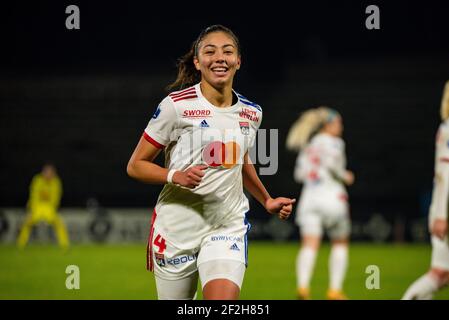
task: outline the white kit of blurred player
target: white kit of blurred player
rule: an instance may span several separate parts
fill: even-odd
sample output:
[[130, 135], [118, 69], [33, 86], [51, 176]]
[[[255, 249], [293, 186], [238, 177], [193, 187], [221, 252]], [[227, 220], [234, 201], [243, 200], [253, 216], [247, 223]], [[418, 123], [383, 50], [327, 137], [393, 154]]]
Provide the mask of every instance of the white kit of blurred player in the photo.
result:
[[310, 282], [324, 229], [333, 243], [329, 259], [329, 272], [330, 280], [327, 299], [340, 300], [346, 299], [342, 289], [348, 263], [348, 246], [351, 227], [349, 212], [348, 198], [345, 185], [351, 185], [354, 180], [354, 174], [346, 169], [345, 144], [341, 137], [343, 129], [342, 119], [339, 113], [327, 107], [320, 107], [305, 111], [292, 126], [287, 137], [287, 149], [299, 152], [294, 173], [295, 180], [299, 183], [304, 183], [296, 213], [296, 222], [300, 228], [302, 245], [298, 253], [296, 264], [298, 299], [310, 299]]
[[432, 199], [429, 214], [429, 228], [431, 235], [432, 248], [431, 265], [429, 271], [414, 282], [407, 290], [402, 299], [405, 300], [429, 300], [433, 298], [434, 293], [449, 283], [449, 254], [448, 231], [448, 210], [449, 178], [449, 80], [446, 84], [441, 105], [441, 114], [442, 122], [439, 127], [436, 137], [434, 186], [433, 188]]

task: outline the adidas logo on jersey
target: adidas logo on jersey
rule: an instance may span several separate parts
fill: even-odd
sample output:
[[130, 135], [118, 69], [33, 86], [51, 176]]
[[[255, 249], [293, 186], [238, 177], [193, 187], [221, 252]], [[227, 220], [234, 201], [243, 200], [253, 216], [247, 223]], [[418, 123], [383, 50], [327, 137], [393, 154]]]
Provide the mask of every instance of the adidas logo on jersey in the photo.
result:
[[234, 243], [230, 248], [230, 250], [240, 251], [240, 250], [236, 243]]
[[200, 127], [209, 127], [209, 124], [205, 121], [207, 120], [203, 120], [200, 124]]

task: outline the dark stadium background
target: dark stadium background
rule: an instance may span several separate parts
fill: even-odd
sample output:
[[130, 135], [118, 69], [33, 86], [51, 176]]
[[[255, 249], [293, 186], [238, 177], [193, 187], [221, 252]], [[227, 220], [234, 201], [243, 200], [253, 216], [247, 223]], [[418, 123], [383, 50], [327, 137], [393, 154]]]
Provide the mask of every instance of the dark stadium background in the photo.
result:
[[[89, 1], [10, 3], [1, 5], [0, 139], [2, 148], [0, 159], [0, 203], [2, 207], [23, 207], [27, 201], [29, 181], [46, 160], [56, 164], [64, 185], [63, 207], [84, 207], [88, 198], [96, 197], [104, 207], [152, 207], [162, 186], [143, 185], [126, 176], [126, 164], [143, 130], [159, 102], [166, 94], [164, 87], [176, 78], [176, 59], [187, 51], [191, 43], [205, 26], [218, 23], [228, 26], [239, 36], [243, 47], [243, 66], [237, 77], [235, 88], [264, 109], [263, 128], [279, 128], [279, 170], [275, 176], [261, 176], [272, 195], [297, 197], [300, 189], [291, 176], [296, 156], [283, 148], [287, 130], [302, 110], [319, 105], [327, 105], [338, 109], [344, 117], [348, 165], [356, 174], [356, 184], [349, 188], [352, 219], [365, 221], [374, 213], [379, 213], [389, 221], [399, 221], [399, 228], [412, 219], [426, 218], [432, 184], [435, 133], [439, 123], [439, 109], [444, 84], [449, 78], [449, 25], [447, 21], [447, 6], [443, 1], [423, 2], [310, 1], [306, 3], [277, 3], [199, 2], [174, 3]], [[65, 7], [71, 4], [79, 5], [81, 15], [81, 30], [65, 29]], [[381, 30], [365, 29], [366, 8], [371, 3], [380, 7]], [[268, 219], [260, 205], [253, 203], [254, 218]]]

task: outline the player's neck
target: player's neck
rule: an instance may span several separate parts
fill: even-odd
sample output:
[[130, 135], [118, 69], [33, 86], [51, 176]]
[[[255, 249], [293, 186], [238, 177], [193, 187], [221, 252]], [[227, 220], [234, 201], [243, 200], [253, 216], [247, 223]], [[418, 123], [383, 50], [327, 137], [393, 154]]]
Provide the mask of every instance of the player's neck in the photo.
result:
[[233, 99], [232, 90], [232, 85], [228, 85], [218, 88], [214, 87], [205, 81], [201, 81], [200, 86], [202, 95], [213, 105], [219, 107], [228, 107], [232, 105], [232, 97]]

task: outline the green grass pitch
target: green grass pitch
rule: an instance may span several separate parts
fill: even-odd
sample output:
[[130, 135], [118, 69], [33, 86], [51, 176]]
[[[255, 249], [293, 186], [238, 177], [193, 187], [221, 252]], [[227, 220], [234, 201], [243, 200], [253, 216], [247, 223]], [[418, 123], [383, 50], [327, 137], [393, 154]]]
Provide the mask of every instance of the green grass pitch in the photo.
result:
[[[65, 254], [56, 245], [29, 245], [23, 252], [11, 245], [0, 245], [0, 299], [157, 299], [153, 275], [145, 270], [145, 245], [75, 245]], [[399, 299], [411, 283], [429, 268], [431, 245], [352, 244], [350, 250], [350, 262], [344, 289], [350, 299]], [[249, 263], [241, 294], [241, 299], [295, 299], [295, 260], [298, 248], [296, 243], [257, 242], [252, 240], [249, 247]], [[313, 299], [324, 299], [328, 281], [327, 263], [329, 251], [329, 245], [323, 245], [319, 253], [311, 288]], [[67, 290], [65, 284], [67, 275], [65, 271], [68, 265], [77, 265], [80, 269], [80, 290]], [[377, 265], [380, 269], [380, 289], [369, 290], [364, 286], [368, 276], [365, 272], [367, 265]], [[445, 288], [436, 295], [435, 299], [449, 299], [449, 289]]]

